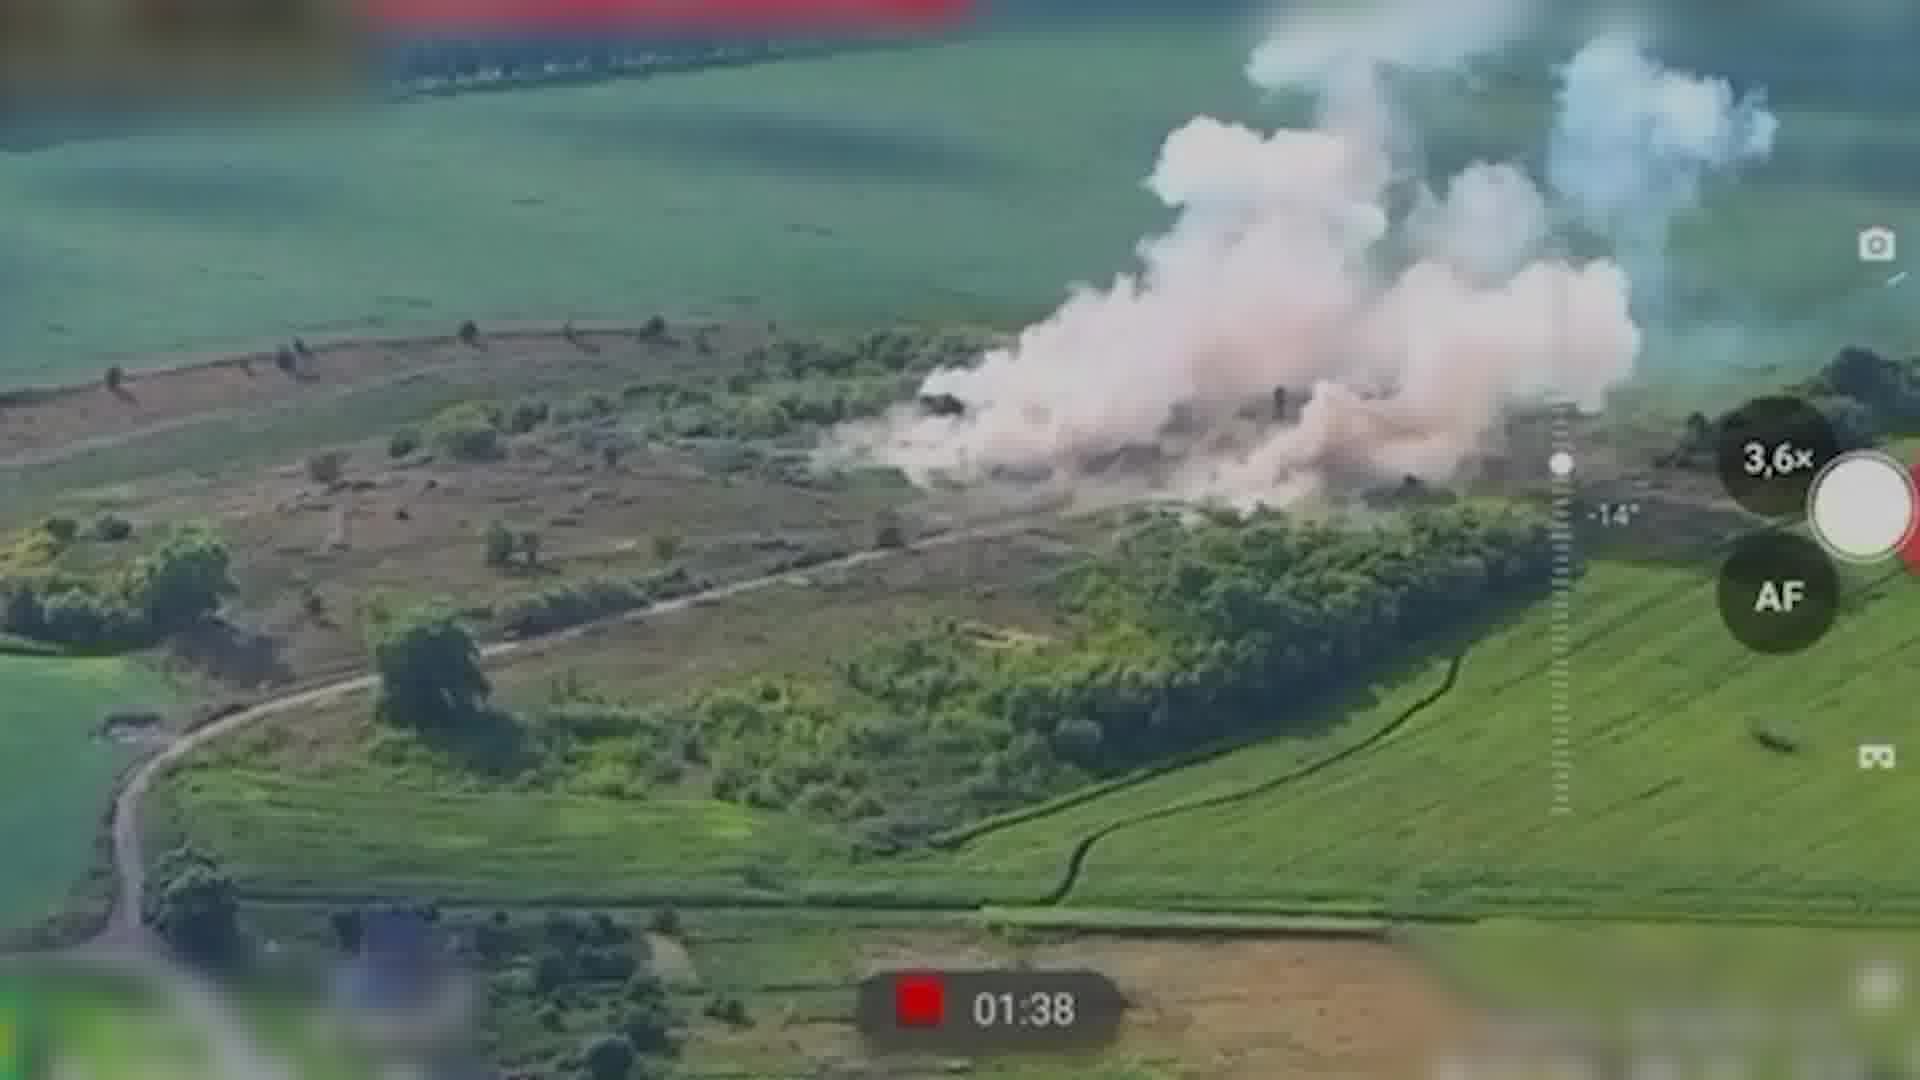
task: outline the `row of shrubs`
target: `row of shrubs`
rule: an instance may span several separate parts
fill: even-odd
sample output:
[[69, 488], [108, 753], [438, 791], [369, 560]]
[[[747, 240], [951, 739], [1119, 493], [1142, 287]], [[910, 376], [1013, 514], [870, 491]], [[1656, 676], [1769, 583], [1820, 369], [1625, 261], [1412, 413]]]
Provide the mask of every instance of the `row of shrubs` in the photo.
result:
[[984, 336], [893, 328], [846, 339], [794, 339], [756, 347], [745, 356], [742, 369], [728, 376], [699, 382], [663, 380], [631, 386], [622, 394], [628, 404], [652, 412], [654, 429], [665, 438], [771, 440], [802, 431], [874, 416], [910, 396], [922, 377], [936, 368], [967, 365], [990, 343]]
[[[512, 599], [493, 613], [506, 633], [517, 636], [534, 636], [569, 628], [606, 617], [691, 595], [712, 587], [712, 583], [677, 566], [635, 578], [596, 578], [554, 586]], [[821, 565], [847, 556], [852, 549], [843, 546], [825, 545], [791, 553], [766, 568], [768, 573], [785, 573]]]
[[0, 578], [0, 632], [57, 644], [81, 651], [115, 651], [142, 647], [215, 612], [224, 596], [233, 591], [230, 552], [218, 535], [201, 525], [177, 529], [158, 545], [120, 568], [91, 573], [46, 569], [12, 572]]
[[617, 399], [605, 392], [588, 392], [558, 403], [539, 397], [524, 397], [505, 404], [485, 401], [466, 402], [449, 407], [432, 416], [423, 429], [404, 427], [389, 435], [388, 455], [398, 460], [426, 448], [456, 461], [479, 462], [496, 460], [504, 455], [507, 438], [531, 432], [548, 424], [567, 424], [610, 417], [621, 411]]
[[[655, 433], [666, 438], [764, 440], [875, 415], [910, 394], [918, 378], [934, 368], [968, 364], [988, 342], [979, 335], [887, 329], [848, 339], [789, 340], [753, 348], [739, 371], [724, 378], [659, 380], [629, 384], [618, 395], [594, 390], [557, 402], [533, 395], [506, 402], [479, 401], [456, 404], [436, 414], [423, 428], [404, 427], [390, 434], [388, 454], [401, 459], [425, 449], [457, 461], [483, 462], [503, 457], [507, 439], [548, 426], [604, 420], [631, 409], [645, 412]], [[615, 459], [619, 448], [603, 440], [602, 452]]]
[[[76, 519], [65, 516], [50, 516], [33, 527], [17, 531], [0, 544], [0, 578], [50, 574], [64, 556], [82, 536], [82, 526]], [[108, 543], [124, 541], [133, 535], [133, 524], [126, 519], [115, 514], [101, 514], [84, 529], [86, 537]]]
[[504, 632], [516, 636], [532, 636], [553, 632], [695, 593], [707, 587], [705, 582], [688, 573], [683, 566], [633, 578], [599, 578], [559, 585], [514, 598], [494, 613]]
[[624, 41], [616, 37], [562, 38], [544, 35], [524, 38], [493, 36], [482, 39], [388, 41], [381, 50], [390, 99], [441, 96], [457, 92], [590, 82], [619, 77], [730, 66], [892, 44], [882, 39], [851, 40], [777, 39], [758, 41], [735, 39], [712, 40], [647, 38]]

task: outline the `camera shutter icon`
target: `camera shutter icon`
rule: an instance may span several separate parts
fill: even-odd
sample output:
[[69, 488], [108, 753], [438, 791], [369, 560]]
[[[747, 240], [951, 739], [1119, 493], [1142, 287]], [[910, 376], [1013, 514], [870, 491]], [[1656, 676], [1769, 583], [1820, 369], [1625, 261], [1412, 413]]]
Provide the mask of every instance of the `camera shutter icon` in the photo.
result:
[[1897, 260], [1897, 239], [1895, 231], [1890, 227], [1876, 225], [1861, 230], [1858, 235], [1858, 257], [1860, 261], [1874, 263], [1888, 263]]

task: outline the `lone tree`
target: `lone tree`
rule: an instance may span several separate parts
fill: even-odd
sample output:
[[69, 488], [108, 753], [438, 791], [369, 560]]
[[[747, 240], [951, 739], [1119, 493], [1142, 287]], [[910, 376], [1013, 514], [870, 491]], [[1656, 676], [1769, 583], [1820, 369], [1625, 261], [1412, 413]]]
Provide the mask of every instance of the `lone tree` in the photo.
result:
[[105, 542], [117, 542], [127, 540], [133, 533], [133, 525], [129, 520], [119, 515], [108, 512], [96, 517], [91, 527], [91, 532], [95, 539]]
[[473, 639], [451, 610], [434, 605], [389, 612], [376, 604], [367, 621], [368, 644], [381, 685], [376, 714], [386, 723], [422, 730], [445, 730], [480, 714], [492, 689], [479, 664], [479, 651]]
[[468, 462], [491, 461], [502, 455], [502, 427], [506, 418], [497, 410], [482, 403], [470, 402], [451, 407], [435, 415], [427, 426], [426, 436], [434, 448], [454, 460]]
[[587, 353], [597, 353], [601, 351], [577, 329], [572, 320], [568, 320], [562, 330], [562, 337], [575, 348]]
[[153, 628], [163, 631], [192, 624], [218, 611], [222, 598], [236, 590], [231, 577], [231, 555], [224, 541], [206, 526], [194, 525], [177, 529], [157, 548], [136, 560], [123, 577], [122, 590], [130, 603], [141, 610]]
[[309, 479], [314, 483], [329, 487], [339, 483], [344, 477], [345, 456], [337, 451], [328, 451], [309, 456], [304, 463], [305, 471]]
[[458, 330], [458, 340], [463, 344], [471, 347], [479, 345], [480, 333], [476, 323], [471, 320], [467, 320], [462, 322]]
[[517, 545], [515, 534], [503, 522], [495, 521], [488, 526], [483, 539], [485, 564], [491, 567], [506, 567], [511, 561]]
[[152, 885], [144, 900], [143, 921], [185, 961], [213, 971], [232, 967], [242, 957], [243, 939], [238, 926], [238, 901], [234, 883], [212, 858], [191, 848], [182, 846], [163, 855], [154, 873]]
[[60, 548], [69, 545], [76, 539], [79, 529], [78, 523], [72, 518], [58, 515], [45, 518], [40, 525], [42, 529]]
[[622, 1035], [603, 1035], [590, 1042], [583, 1051], [582, 1060], [587, 1076], [592, 1080], [628, 1080], [632, 1072], [636, 1056], [633, 1045]]
[[351, 954], [359, 950], [363, 935], [364, 924], [362, 911], [358, 908], [347, 908], [334, 911], [328, 918], [335, 937], [336, 943], [340, 951]]
[[112, 365], [105, 371], [104, 384], [107, 390], [116, 394], [122, 391], [125, 378], [124, 369], [119, 365]]

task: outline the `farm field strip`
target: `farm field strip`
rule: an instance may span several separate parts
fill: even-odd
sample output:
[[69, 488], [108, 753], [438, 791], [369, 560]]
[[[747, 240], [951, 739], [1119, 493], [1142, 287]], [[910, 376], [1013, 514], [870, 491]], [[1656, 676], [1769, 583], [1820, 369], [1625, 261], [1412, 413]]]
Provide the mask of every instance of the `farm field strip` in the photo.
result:
[[[1911, 599], [1888, 593], [1845, 619], [1812, 653], [1773, 662], [1747, 654], [1719, 627], [1709, 589], [1680, 590], [1656, 571], [1640, 588], [1665, 593], [1668, 616], [1639, 620], [1638, 630], [1587, 643], [1576, 655], [1576, 814], [1545, 822], [1547, 688], [1534, 682], [1489, 694], [1485, 670], [1469, 662], [1461, 687], [1428, 718], [1361, 761], [1343, 764], [1261, 801], [1259, 812], [1245, 806], [1121, 834], [1091, 861], [1089, 898], [1165, 899], [1200, 869], [1182, 835], [1214, 836], [1213, 849], [1260, 851], [1263, 866], [1206, 866], [1219, 899], [1271, 897], [1295, 877], [1354, 881], [1354, 893], [1387, 900], [1394, 886], [1463, 891], [1483, 904], [1529, 906], [1531, 890], [1591, 895], [1602, 904], [1725, 902], [1731, 910], [1797, 894], [1844, 906], [1870, 885], [1892, 904], [1911, 908], [1920, 882], [1900, 885], [1887, 831], [1869, 823], [1895, 817], [1906, 800], [1894, 787], [1861, 789], [1851, 757], [1854, 742], [1879, 732], [1915, 690], [1884, 662], [1914, 638]], [[1844, 688], [1848, 712], [1802, 719], [1811, 745], [1801, 755], [1772, 755], [1751, 742], [1746, 725], [1785, 700], [1830, 700]], [[1476, 647], [1474, 659], [1505, 652], [1501, 638], [1538, 636], [1540, 627], [1523, 624]], [[1839, 830], [1819, 808], [1838, 799], [1849, 808], [1845, 843], [1833, 844]], [[1600, 579], [1619, 592], [1630, 584], [1611, 574]]]
[[[1068, 281], [1105, 278], [1164, 216], [1138, 188], [1164, 135], [1197, 113], [1267, 126], [1301, 119], [1298, 102], [1262, 102], [1240, 77], [1249, 42], [1236, 26], [1196, 19], [1146, 26], [1079, 26], [1074, 32], [1075, 78], [1060, 79], [1060, 40], [1048, 34], [988, 34], [934, 48], [837, 56], [595, 85], [472, 95], [350, 113], [333, 120], [221, 135], [179, 133], [79, 143], [0, 158], [0, 205], [19, 226], [0, 267], [9, 287], [0, 314], [0, 384], [91, 381], [109, 356], [362, 328], [383, 333], [481, 320], [632, 315], [635, 307], [698, 316], [736, 314], [852, 325], [907, 318], [1026, 320], [1060, 300]], [[1912, 226], [1920, 213], [1905, 181], [1916, 140], [1873, 109], [1779, 93], [1773, 106], [1782, 120], [1776, 159], [1715, 196], [1712, 220], [1679, 222], [1672, 241], [1676, 266], [1767, 312], [1826, 312], [1861, 283], [1843, 244], [1854, 221]], [[1423, 102], [1422, 136], [1438, 162], [1534, 155], [1547, 130], [1546, 87], [1529, 84]], [[1814, 319], [1803, 316], [1742, 344], [1776, 362], [1797, 351]], [[1915, 329], [1910, 309], [1865, 293], [1848, 316], [1888, 331]], [[1688, 342], [1661, 361], [1683, 369]], [[1833, 250], [1830, 265], [1792, 256]]]
[[[1581, 587], [1576, 758], [1583, 813], [1552, 824], [1523, 808], [1544, 801], [1545, 649], [1536, 609], [1473, 646], [1454, 690], [1415, 722], [1365, 753], [1249, 802], [1122, 830], [1093, 851], [1077, 902], [1122, 907], [1429, 904], [1441, 893], [1473, 906], [1578, 906], [1583, 895], [1601, 907], [1684, 906], [1715, 898], [1768, 911], [1798, 895], [1843, 908], [1864, 883], [1887, 884], [1893, 841], [1861, 835], [1835, 849], [1814, 808], [1843, 793], [1861, 814], [1895, 816], [1904, 801], [1894, 789], [1862, 792], [1835, 757], [1913, 691], [1897, 676], [1857, 686], [1861, 667], [1876, 668], [1914, 639], [1908, 600], [1883, 582], [1806, 658], [1765, 663], [1742, 652], [1718, 624], [1707, 582], [1694, 571], [1598, 564]], [[768, 901], [956, 905], [1042, 896], [1080, 835], [1134, 814], [1256, 783], [1362, 739], [1431, 688], [1439, 663], [1401, 679], [1318, 737], [1275, 739], [980, 838], [956, 852], [849, 864], [829, 834], [781, 817], [712, 804], [340, 787], [230, 769], [195, 780], [186, 802], [193, 830], [229, 859], [250, 889], [282, 897], [368, 884], [474, 902], [672, 896], [669, 875], [695, 893]], [[1742, 720], [1793, 693], [1820, 701], [1845, 689], [1857, 710], [1812, 733], [1813, 748], [1798, 756], [1772, 755], [1752, 743]], [[405, 814], [422, 824], [403, 850], [388, 852], [376, 833], [341, 826], [341, 813]], [[1733, 828], [1744, 843], [1701, 843], [1706, 823]], [[305, 856], [296, 871], [277, 855], [286, 837], [298, 837]], [[1896, 908], [1920, 901], [1919, 883], [1887, 894]], [[1740, 788], [1720, 786], [1729, 754], [1739, 759]], [[554, 833], [584, 838], [586, 847], [552, 847]], [[743, 885], [754, 866], [773, 883], [767, 888]]]

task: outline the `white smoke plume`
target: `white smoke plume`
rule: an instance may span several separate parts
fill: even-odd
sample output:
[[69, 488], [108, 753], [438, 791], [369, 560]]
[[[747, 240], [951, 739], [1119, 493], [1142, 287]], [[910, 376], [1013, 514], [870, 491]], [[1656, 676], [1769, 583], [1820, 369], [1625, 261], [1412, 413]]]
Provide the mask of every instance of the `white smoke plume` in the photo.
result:
[[1632, 33], [1618, 30], [1592, 40], [1562, 69], [1557, 116], [1550, 143], [1548, 181], [1563, 206], [1585, 227], [1611, 240], [1645, 292], [1659, 294], [1668, 230], [1676, 215], [1699, 204], [1705, 177], [1766, 158], [1772, 149], [1779, 123], [1758, 92], [1737, 97], [1728, 81], [1665, 69], [1648, 57]]
[[[1642, 338], [1630, 314], [1627, 274], [1613, 261], [1574, 262], [1551, 253], [1551, 207], [1533, 181], [1514, 164], [1474, 164], [1433, 192], [1413, 175], [1389, 89], [1400, 70], [1449, 71], [1506, 44], [1525, 27], [1522, 0], [1397, 0], [1359, 15], [1291, 16], [1255, 54], [1248, 75], [1264, 89], [1304, 82], [1319, 95], [1318, 123], [1266, 133], [1200, 116], [1170, 135], [1146, 187], [1177, 213], [1171, 229], [1140, 244], [1141, 268], [1101, 288], [1079, 287], [1056, 313], [970, 367], [937, 371], [924, 382], [921, 403], [834, 433], [830, 454], [897, 466], [920, 482], [976, 485], [1044, 477], [1078, 491], [1125, 483], [1135, 493], [1273, 506], [1413, 477], [1444, 484], [1484, 449], [1512, 408], [1554, 399], [1594, 410], [1632, 371]], [[1647, 177], [1625, 191], [1674, 190]], [[1592, 83], [1569, 80], [1568, 99], [1586, 94]], [[1606, 167], [1653, 163], [1645, 154]]]

